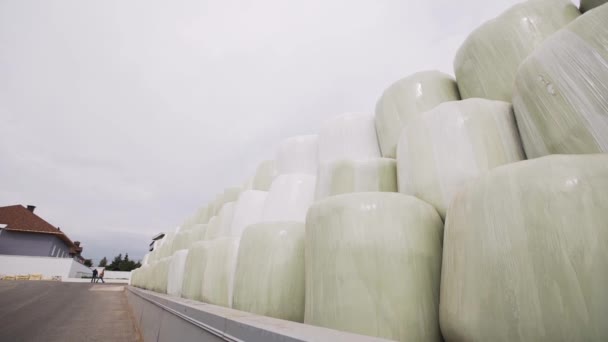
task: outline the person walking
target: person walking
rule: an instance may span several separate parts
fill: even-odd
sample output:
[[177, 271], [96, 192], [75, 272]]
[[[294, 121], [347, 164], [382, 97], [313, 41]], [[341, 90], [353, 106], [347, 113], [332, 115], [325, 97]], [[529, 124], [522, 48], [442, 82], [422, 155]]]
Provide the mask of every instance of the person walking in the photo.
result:
[[97, 277], [98, 273], [97, 269], [93, 269], [92, 277], [91, 279], [91, 283], [95, 283], [97, 281]]
[[105, 267], [104, 269], [102, 269], [100, 274], [99, 275], [99, 280], [103, 281], [101, 282], [104, 283], [105, 283], [104, 279], [103, 279], [105, 271]]

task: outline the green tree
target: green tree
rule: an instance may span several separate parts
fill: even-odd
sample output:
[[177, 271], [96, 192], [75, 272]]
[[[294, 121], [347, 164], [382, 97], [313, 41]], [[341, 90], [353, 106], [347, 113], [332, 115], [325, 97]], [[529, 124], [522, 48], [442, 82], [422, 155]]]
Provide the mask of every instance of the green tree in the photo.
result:
[[119, 254], [119, 255], [115, 257], [110, 265], [106, 267], [108, 270], [115, 271], [119, 271], [120, 269], [120, 264], [123, 260], [122, 258], [122, 254]]
[[85, 259], [84, 261], [84, 265], [88, 267], [92, 267], [93, 265], [92, 259]]
[[98, 265], [98, 267], [106, 267], [107, 265], [107, 258], [104, 256], [100, 261]]

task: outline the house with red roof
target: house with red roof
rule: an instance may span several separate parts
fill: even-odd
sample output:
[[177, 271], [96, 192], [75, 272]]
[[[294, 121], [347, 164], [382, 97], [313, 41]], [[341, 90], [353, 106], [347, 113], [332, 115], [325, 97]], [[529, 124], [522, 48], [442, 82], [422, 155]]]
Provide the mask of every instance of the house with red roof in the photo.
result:
[[0, 254], [7, 255], [36, 256], [62, 258], [71, 258], [81, 263], [85, 260], [81, 255], [83, 249], [78, 241], [72, 241], [59, 227], [55, 227], [34, 213], [36, 207], [31, 205], [25, 207], [21, 205], [14, 205], [10, 206], [0, 207]]

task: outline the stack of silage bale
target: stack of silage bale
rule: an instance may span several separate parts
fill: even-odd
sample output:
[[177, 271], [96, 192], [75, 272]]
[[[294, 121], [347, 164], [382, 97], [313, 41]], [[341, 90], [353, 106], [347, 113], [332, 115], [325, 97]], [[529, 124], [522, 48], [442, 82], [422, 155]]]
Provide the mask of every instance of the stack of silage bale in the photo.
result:
[[[518, 126], [528, 158], [537, 158], [496, 168], [465, 187], [452, 201], [447, 215], [442, 274], [440, 316], [442, 331], [446, 340], [538, 341], [602, 341], [608, 339], [608, 329], [603, 322], [608, 312], [608, 301], [602, 290], [608, 278], [608, 227], [606, 222], [608, 179], [608, 63], [608, 4], [587, 12], [535, 45], [536, 49], [521, 61], [514, 76], [513, 103]], [[573, 7], [556, 1], [547, 4], [558, 8]]]
[[[220, 198], [211, 207], [206, 237], [215, 240], [192, 244], [186, 261], [184, 282], [182, 296], [224, 305], [250, 312], [384, 338], [426, 341], [533, 341], [608, 340], [608, 328], [602, 324], [608, 310], [604, 289], [608, 276], [608, 105], [608, 5], [582, 0], [583, 16], [568, 0], [530, 0], [517, 5], [475, 30], [461, 46], [454, 63], [456, 80], [438, 72], [420, 72], [404, 78], [387, 89], [378, 102], [375, 118], [350, 114], [327, 121], [319, 132], [315, 172], [311, 166], [312, 143], [302, 136], [281, 143], [276, 162], [262, 162], [251, 182], [253, 190], [269, 191], [258, 222], [247, 218], [260, 202], [240, 200], [233, 204], [232, 225], [226, 225], [218, 208], [227, 202]], [[133, 285], [161, 291], [168, 286], [161, 281], [168, 264], [165, 243], [181, 246], [180, 238], [169, 237], [148, 257], [148, 265], [134, 273]], [[233, 284], [228, 267], [219, 266], [217, 260], [237, 260]], [[223, 298], [222, 302], [203, 295], [206, 287]], [[311, 184], [315, 188], [315, 203], [311, 205]]]
[[317, 168], [317, 152], [318, 138], [315, 134], [288, 138], [279, 145], [276, 155], [276, 167], [277, 175], [271, 185], [261, 218], [257, 224], [253, 222], [244, 229], [240, 245], [234, 285], [233, 308], [267, 316], [299, 322], [303, 322], [304, 308], [304, 224], [306, 212], [313, 202]]

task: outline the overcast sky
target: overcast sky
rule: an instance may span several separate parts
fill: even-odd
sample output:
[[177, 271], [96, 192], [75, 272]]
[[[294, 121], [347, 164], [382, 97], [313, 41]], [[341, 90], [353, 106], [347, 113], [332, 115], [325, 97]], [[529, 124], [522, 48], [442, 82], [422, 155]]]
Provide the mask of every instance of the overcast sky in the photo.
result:
[[252, 175], [259, 161], [272, 157], [279, 141], [290, 136], [316, 132], [322, 120], [346, 112], [372, 112], [378, 97], [389, 84], [416, 71], [434, 69], [453, 74], [452, 61], [458, 47], [474, 28], [508, 8], [519, 0], [375, 0], [237, 1], [233, 0], [145, 1], [104, 0], [100, 1], [0, 0], [0, 206], [16, 204], [37, 205], [36, 213], [84, 244], [84, 256], [98, 262], [101, 257], [128, 252], [133, 259], [142, 257], [153, 234], [172, 229], [225, 188], [241, 184]]

